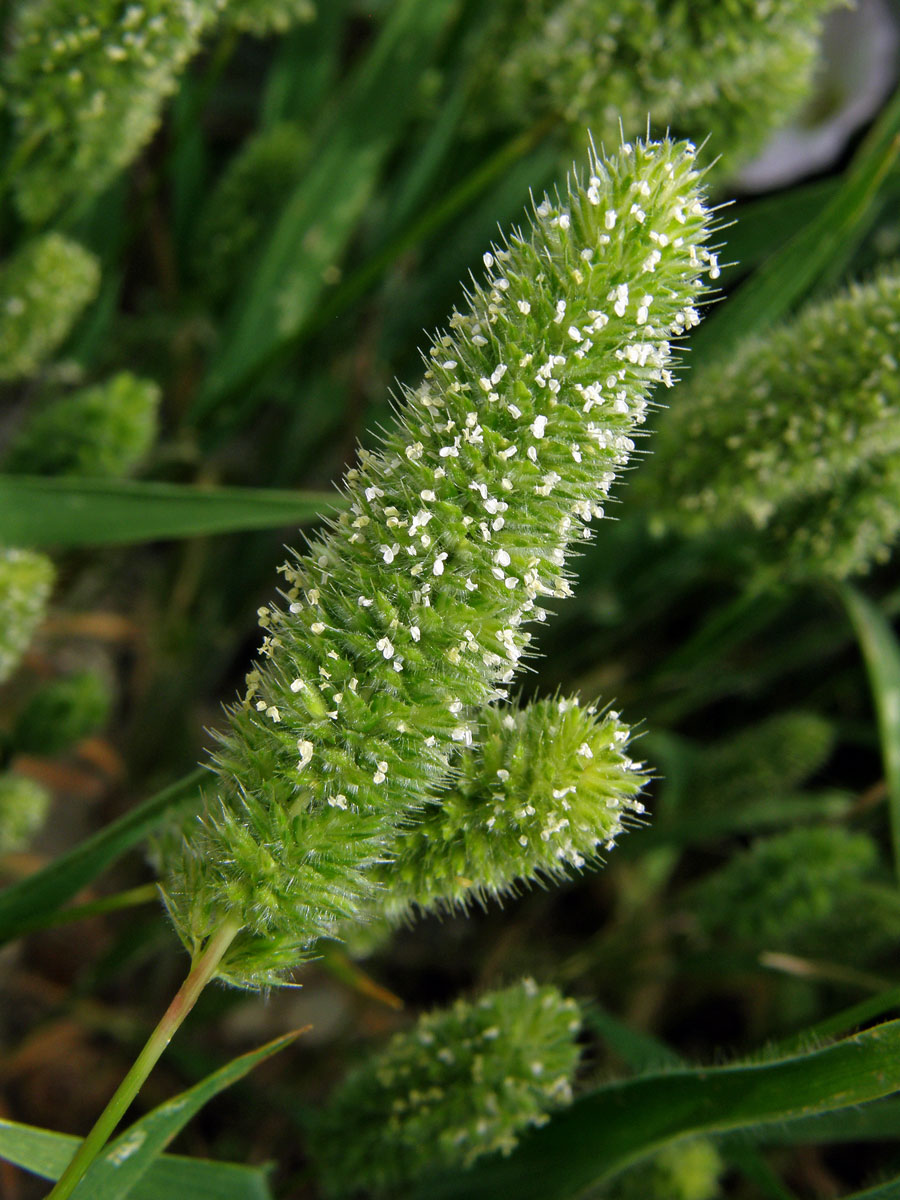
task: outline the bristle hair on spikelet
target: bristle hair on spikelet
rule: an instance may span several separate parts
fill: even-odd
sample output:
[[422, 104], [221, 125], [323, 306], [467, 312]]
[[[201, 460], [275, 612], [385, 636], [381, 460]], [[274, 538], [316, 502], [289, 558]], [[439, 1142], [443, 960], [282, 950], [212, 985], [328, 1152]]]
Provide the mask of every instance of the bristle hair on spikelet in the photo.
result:
[[311, 1146], [328, 1196], [352, 1196], [363, 1188], [377, 1195], [403, 1196], [412, 1182], [442, 1168], [469, 1166], [485, 1153], [509, 1153], [527, 1127], [544, 1124], [550, 1112], [570, 1102], [579, 1052], [575, 1039], [581, 1024], [578, 1005], [552, 988], [527, 979], [508, 988], [422, 1016], [411, 1030], [396, 1034], [384, 1049], [372, 1055], [344, 1080], [313, 1124]]
[[453, 759], [454, 774], [450, 784], [386, 845], [387, 862], [379, 871], [383, 888], [374, 908], [377, 916], [395, 923], [417, 910], [450, 909], [501, 897], [527, 882], [566, 878], [611, 851], [618, 836], [645, 810], [638, 796], [648, 777], [642, 763], [633, 761], [627, 752], [631, 732], [615, 712], [581, 707], [577, 698], [558, 696], [507, 708], [488, 707], [482, 714], [473, 744]]
[[16, 7], [10, 49], [1, 72], [20, 145], [22, 161], [15, 178], [15, 196], [21, 214], [32, 223], [46, 221], [65, 204], [80, 203], [101, 192], [147, 143], [158, 124], [163, 100], [174, 91], [179, 73], [198, 48], [203, 33], [214, 23], [226, 0], [142, 0], [124, 5], [117, 0], [94, 0], [88, 5], [73, 5], [70, 0], [25, 0]]
[[0, 266], [0, 382], [14, 381], [31, 375], [51, 357], [69, 333], [83, 310], [96, 294], [100, 279], [99, 263], [95, 256], [69, 237], [55, 232], [32, 237]]
[[45, 555], [28, 550], [0, 547], [0, 683], [5, 682], [14, 672], [28, 647], [35, 630], [45, 614], [55, 575], [52, 563]]
[[221, 965], [221, 977], [253, 987], [275, 981], [316, 942], [365, 910], [378, 888], [371, 869], [384, 858], [386, 844], [443, 782], [454, 754], [472, 744], [483, 706], [504, 698], [532, 642], [525, 623], [544, 617], [541, 600], [571, 594], [567, 563], [634, 448], [631, 435], [644, 419], [653, 386], [670, 381], [674, 342], [700, 320], [697, 308], [709, 267], [709, 213], [702, 202], [693, 146], [667, 141], [623, 145], [614, 156], [592, 155], [587, 180], [572, 179], [563, 197], [539, 201], [528, 229], [485, 254], [485, 281], [472, 284], [468, 305], [431, 342], [424, 379], [416, 389], [402, 388], [396, 420], [376, 453], [364, 450], [345, 480], [345, 509], [306, 553], [285, 564], [283, 603], [259, 610], [266, 635], [244, 699], [233, 708], [213, 761], [217, 785], [208, 791], [204, 818], [171, 866], [165, 888], [176, 928], [195, 952], [225, 920], [242, 928]]
[[128, 475], [139, 463], [156, 439], [161, 392], [157, 384], [122, 371], [109, 380], [52, 400], [37, 411], [17, 432], [3, 461], [3, 468], [6, 472], [78, 477], [117, 478]]
[[[866, 568], [869, 555], [882, 554], [898, 525], [883, 513], [872, 537], [859, 530], [858, 521], [882, 511], [872, 497], [900, 457], [900, 386], [894, 362], [900, 327], [900, 274], [889, 266], [864, 284], [852, 284], [825, 302], [807, 305], [794, 320], [770, 334], [745, 341], [730, 359], [694, 374], [659, 422], [653, 458], [638, 480], [636, 496], [652, 513], [653, 524], [697, 533], [740, 523], [764, 532], [758, 544], [765, 545], [769, 529], [796, 570], [841, 576]], [[840, 512], [842, 502], [850, 500], [849, 510]]]

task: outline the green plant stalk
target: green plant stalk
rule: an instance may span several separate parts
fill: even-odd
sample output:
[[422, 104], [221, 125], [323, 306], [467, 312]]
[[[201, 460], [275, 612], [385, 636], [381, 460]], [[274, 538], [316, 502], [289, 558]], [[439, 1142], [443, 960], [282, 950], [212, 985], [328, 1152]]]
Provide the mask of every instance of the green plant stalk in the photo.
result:
[[225, 921], [193, 963], [186, 978], [124, 1079], [84, 1140], [63, 1174], [48, 1195], [48, 1200], [67, 1200], [105, 1145], [174, 1035], [192, 1009], [203, 990], [213, 977], [224, 954], [241, 928], [236, 921]]

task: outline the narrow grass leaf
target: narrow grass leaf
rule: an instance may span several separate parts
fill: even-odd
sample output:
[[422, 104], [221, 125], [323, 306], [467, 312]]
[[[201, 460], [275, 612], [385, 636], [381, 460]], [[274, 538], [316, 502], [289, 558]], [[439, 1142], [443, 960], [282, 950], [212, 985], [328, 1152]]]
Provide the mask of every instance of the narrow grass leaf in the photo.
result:
[[845, 1198], [845, 1200], [900, 1200], [900, 1176], [862, 1192], [857, 1192]]
[[[876, 1141], [896, 1141], [900, 1136], [900, 1100], [888, 1098], [855, 1109], [817, 1115], [799, 1120], [783, 1126], [774, 1125], [759, 1132], [755, 1140], [766, 1146], [802, 1144], [817, 1144], [824, 1145]], [[735, 1135], [735, 1140], [743, 1139], [745, 1135]]]
[[[263, 1169], [235, 1164], [213, 1162], [208, 1160], [165, 1155], [156, 1159], [145, 1175], [128, 1193], [129, 1200], [159, 1200], [160, 1196], [177, 1195], [180, 1200], [272, 1200]], [[0, 1119], [0, 1158], [42, 1178], [55, 1181], [62, 1173], [82, 1140], [76, 1137]]]
[[11, 476], [0, 476], [0, 542], [13, 545], [67, 547], [144, 542], [247, 530], [267, 529], [313, 521], [340, 502], [336, 494], [244, 488], [204, 488], [160, 482]]
[[295, 1031], [272, 1041], [254, 1051], [239, 1056], [191, 1088], [156, 1108], [121, 1134], [91, 1166], [73, 1193], [73, 1200], [122, 1200], [133, 1195], [132, 1189], [142, 1180], [166, 1147], [202, 1107], [218, 1094], [245, 1076], [255, 1067], [292, 1043], [301, 1031]]
[[151, 797], [42, 869], [4, 890], [0, 895], [0, 944], [46, 923], [46, 917], [97, 877], [123, 853], [140, 842], [163, 823], [176, 809], [197, 802], [199, 786], [208, 773], [203, 769], [197, 769], [179, 781]]
[[401, 134], [417, 92], [417, 84], [455, 7], [454, 0], [433, 0], [425, 6], [418, 0], [402, 0], [394, 6], [379, 38], [345, 88], [343, 103], [332, 119], [326, 119], [314, 144], [310, 168], [288, 200], [246, 290], [242, 288], [231, 314], [218, 358], [213, 362], [194, 407], [193, 420], [201, 422], [244, 385], [298, 332], [315, 306], [371, 196], [385, 160]]
[[735, 1131], [848, 1108], [888, 1095], [900, 1087], [900, 1020], [878, 1026], [825, 1048], [783, 1060], [725, 1068], [698, 1068], [642, 1077], [598, 1088], [523, 1141], [517, 1151], [505, 1159], [495, 1157], [470, 1172], [430, 1179], [415, 1196], [423, 1200], [479, 1200], [514, 1194], [518, 1200], [569, 1200], [586, 1195], [628, 1167], [668, 1143], [688, 1136]]
[[840, 587], [840, 594], [857, 636], [865, 661], [876, 710], [888, 791], [893, 855], [896, 873], [900, 876], [900, 643], [890, 624], [877, 607], [851, 584]]

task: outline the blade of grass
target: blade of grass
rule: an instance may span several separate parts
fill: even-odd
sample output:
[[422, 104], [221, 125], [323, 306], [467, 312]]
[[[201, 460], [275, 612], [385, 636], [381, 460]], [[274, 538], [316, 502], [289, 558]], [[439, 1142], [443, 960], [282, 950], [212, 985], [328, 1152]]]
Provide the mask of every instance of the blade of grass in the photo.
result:
[[[858, 1108], [804, 1118], [783, 1126], [768, 1127], [758, 1132], [758, 1139], [761, 1144], [772, 1146], [811, 1143], [823, 1145], [859, 1142], [896, 1140], [900, 1135], [900, 1101], [893, 1098], [885, 1098]], [[733, 1135], [736, 1142], [746, 1135]]]
[[852, 585], [845, 584], [838, 590], [857, 636], [865, 661], [876, 710], [888, 791], [892, 847], [895, 871], [900, 879], [900, 644], [890, 624], [877, 607]]
[[761, 265], [773, 253], [773, 244], [781, 245], [802, 231], [811, 220], [815, 220], [840, 188], [840, 178], [829, 178], [797, 186], [770, 196], [744, 202], [728, 213], [736, 221], [726, 232], [727, 258], [735, 262], [737, 271], [745, 273]]
[[306, 335], [324, 327], [377, 282], [391, 264], [404, 253], [444, 227], [492, 183], [506, 174], [512, 166], [538, 145], [551, 127], [551, 123], [544, 122], [513, 138], [456, 185], [443, 199], [407, 227], [343, 283], [320, 310], [313, 314], [302, 332]]
[[[128, 1193], [129, 1200], [159, 1200], [160, 1196], [177, 1195], [182, 1200], [272, 1200], [262, 1168], [170, 1155], [165, 1155], [156, 1159], [145, 1175]], [[42, 1178], [54, 1180], [60, 1175], [80, 1143], [81, 1138], [0, 1119], [0, 1158]]]
[[900, 1176], [862, 1192], [857, 1192], [845, 1198], [845, 1200], [900, 1200]]
[[691, 341], [692, 363], [729, 352], [743, 337], [771, 326], [791, 310], [830, 269], [836, 258], [846, 259], [847, 252], [858, 245], [878, 215], [880, 198], [885, 185], [900, 156], [900, 94], [898, 90], [864, 140], [840, 186], [815, 219], [811, 221], [776, 254], [769, 258], [737, 292], [703, 324]]
[[125, 1130], [90, 1167], [72, 1194], [74, 1200], [125, 1200], [165, 1148], [195, 1115], [215, 1096], [245, 1076], [258, 1065], [293, 1043], [302, 1031], [294, 1031], [233, 1060], [191, 1088], [156, 1108]]
[[887, 1023], [825, 1048], [783, 1060], [724, 1068], [698, 1068], [642, 1077], [603, 1087], [583, 1097], [541, 1129], [529, 1134], [509, 1158], [492, 1157], [468, 1172], [432, 1178], [415, 1195], [418, 1200], [488, 1200], [498, 1196], [516, 1196], [518, 1200], [566, 1200], [587, 1195], [620, 1172], [671, 1141], [698, 1134], [719, 1134], [849, 1108], [888, 1095], [900, 1086], [900, 1022]]
[[96, 878], [121, 855], [159, 827], [171, 815], [197, 800], [200, 785], [207, 773], [205, 769], [198, 768], [182, 779], [148, 799], [39, 871], [0, 892], [0, 943], [39, 927], [50, 914]]
[[383, 165], [401, 133], [417, 93], [417, 83], [455, 9], [454, 0], [432, 0], [425, 6], [418, 0], [398, 0], [373, 47], [344, 89], [344, 99], [335, 115], [325, 121], [314, 143], [310, 169], [288, 200], [253, 275], [230, 314], [218, 357], [213, 362], [195, 402], [192, 417], [199, 424], [219, 410], [271, 360], [271, 355], [294, 336], [308, 318], [325, 287], [327, 271], [336, 265], [370, 198]]
[[348, 5], [347, 0], [329, 0], [328, 4], [317, 6], [314, 20], [299, 26], [282, 36], [277, 43], [261, 96], [260, 121], [261, 128], [268, 128], [284, 120], [296, 120], [307, 123], [316, 116], [331, 89], [338, 70], [342, 36], [344, 31]]
[[13, 545], [69, 547], [153, 541], [246, 530], [268, 529], [314, 521], [341, 501], [337, 494], [245, 488], [204, 488], [160, 482], [74, 479], [0, 475], [0, 542]]

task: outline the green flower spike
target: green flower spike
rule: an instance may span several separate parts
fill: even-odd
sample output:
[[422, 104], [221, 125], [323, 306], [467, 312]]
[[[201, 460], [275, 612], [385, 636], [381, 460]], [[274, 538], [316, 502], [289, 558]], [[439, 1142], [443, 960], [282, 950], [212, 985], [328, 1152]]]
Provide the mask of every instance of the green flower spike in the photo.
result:
[[71, 239], [54, 232], [33, 238], [0, 267], [0, 382], [13, 381], [30, 375], [49, 358], [66, 337], [81, 312], [96, 294], [100, 278], [99, 264], [94, 256]]
[[240, 31], [261, 37], [286, 32], [295, 25], [316, 20], [316, 6], [313, 0], [227, 0], [224, 21]]
[[578, 1006], [551, 987], [540, 987], [528, 979], [504, 990], [487, 994], [476, 1002], [457, 1001], [452, 1008], [422, 1016], [411, 1031], [396, 1034], [385, 1048], [348, 1076], [315, 1124], [312, 1145], [328, 1195], [355, 1195], [360, 1189], [402, 1197], [408, 1184], [433, 1170], [470, 1165], [483, 1154], [512, 1151], [525, 1128], [545, 1123], [549, 1111], [570, 1102], [572, 1080], [580, 1053], [574, 1039], [581, 1025]]
[[51, 801], [50, 793], [39, 784], [31, 779], [11, 771], [0, 772], [0, 856], [24, 850], [44, 824]]
[[789, 795], [822, 767], [831, 754], [835, 740], [835, 731], [831, 722], [812, 711], [790, 711], [777, 714], [743, 729], [737, 734], [694, 750], [689, 789], [691, 808], [697, 812], [736, 810], [766, 797]]
[[479, 711], [506, 694], [532, 638], [524, 623], [542, 618], [541, 599], [571, 594], [566, 562], [635, 446], [630, 436], [644, 419], [652, 386], [671, 382], [672, 342], [700, 319], [695, 307], [711, 257], [703, 247], [709, 228], [691, 145], [668, 142], [625, 144], [614, 157], [592, 156], [588, 182], [573, 181], [562, 198], [538, 203], [531, 227], [485, 255], [486, 281], [472, 286], [468, 305], [433, 342], [424, 379], [416, 390], [404, 389], [396, 423], [384, 436], [380, 453], [360, 452], [360, 467], [346, 474], [346, 509], [305, 555], [285, 565], [285, 606], [260, 610], [268, 637], [213, 764], [219, 783], [166, 886], [172, 915], [184, 942], [196, 952], [223, 923], [242, 929], [225, 954], [219, 974], [250, 987], [275, 981], [310, 945], [367, 909], [378, 884], [372, 869], [395, 834], [440, 786], [453, 753], [474, 743]]
[[0, 548], [0, 683], [5, 682], [13, 673], [27, 648], [35, 629], [43, 617], [54, 580], [53, 565], [46, 556], [28, 550]]
[[887, 562], [900, 535], [900, 453], [894, 453], [865, 464], [856, 472], [837, 482], [829, 493], [788, 503], [777, 510], [765, 531], [766, 558], [780, 560], [786, 572], [795, 578], [826, 577], [840, 580], [866, 573], [875, 565]]
[[831, 921], [844, 895], [871, 876], [877, 867], [878, 849], [871, 837], [836, 827], [801, 828], [760, 840], [690, 890], [691, 906], [706, 933], [723, 935], [733, 941], [759, 949], [803, 950], [806, 932]]
[[110, 685], [102, 675], [92, 670], [83, 670], [49, 682], [37, 689], [19, 713], [12, 733], [12, 744], [15, 752], [48, 755], [61, 753], [104, 725], [108, 718], [112, 702]]
[[198, 48], [202, 34], [215, 21], [224, 0], [94, 0], [87, 5], [67, 0], [22, 0], [14, 22], [12, 48], [2, 72], [20, 143], [22, 165], [16, 173], [16, 199], [23, 217], [34, 222], [45, 221], [64, 205], [98, 194], [137, 155], [155, 131], [164, 99], [175, 90], [179, 73]]
[[583, 709], [575, 698], [553, 698], [506, 710], [489, 706], [482, 714], [474, 744], [454, 760], [453, 786], [425, 809], [415, 824], [401, 828], [388, 848], [391, 861], [378, 871], [385, 888], [376, 902], [376, 911], [395, 923], [416, 908], [452, 907], [503, 896], [522, 881], [565, 878], [613, 848], [617, 837], [644, 809], [636, 797], [647, 779], [641, 764], [633, 762], [626, 753], [630, 731], [612, 710], [598, 716], [594, 707]]
[[698, 3], [667, 0], [534, 0], [508, 0], [495, 16], [495, 32], [485, 43], [500, 65], [483, 76], [491, 80], [490, 104], [480, 108], [511, 127], [555, 115], [579, 133], [588, 126], [603, 137], [615, 139], [620, 119], [627, 135], [646, 128], [648, 112], [655, 124], [709, 137], [714, 154], [725, 154], [729, 169], [756, 152], [772, 131], [787, 121], [810, 92], [823, 16], [840, 0], [704, 0]]
[[156, 438], [160, 390], [156, 384], [123, 372], [104, 383], [85, 388], [53, 401], [37, 413], [19, 432], [13, 441], [4, 463], [6, 472], [87, 477], [117, 478], [129, 474], [144, 456]]
[[603, 1195], [610, 1200], [715, 1200], [722, 1195], [719, 1181], [725, 1170], [725, 1165], [714, 1143], [709, 1138], [696, 1138], [666, 1146], [650, 1159], [639, 1164], [617, 1179]]
[[[699, 533], [737, 522], [759, 529], [769, 529], [799, 565], [818, 563], [821, 569], [841, 576], [864, 567], [895, 533], [897, 524], [884, 512], [872, 537], [855, 523], [882, 510], [873, 496], [879, 486], [893, 477], [893, 467], [900, 459], [900, 383], [895, 356], [900, 329], [900, 274], [886, 270], [865, 285], [853, 285], [825, 303], [807, 306], [794, 321], [765, 338], [748, 340], [729, 361], [698, 373], [674, 398], [674, 403], [660, 421], [653, 458], [638, 483], [638, 495], [654, 511], [654, 523]], [[835, 537], [833, 569], [828, 545]], [[797, 521], [811, 521], [804, 535]], [[849, 498], [850, 512], [836, 511]]]
[[234, 295], [235, 281], [245, 274], [249, 262], [280, 214], [285, 195], [293, 190], [308, 162], [309, 136], [298, 124], [283, 122], [250, 138], [227, 166], [210, 197], [196, 235], [196, 248], [193, 258], [194, 273], [204, 294], [217, 305], [225, 305]]

